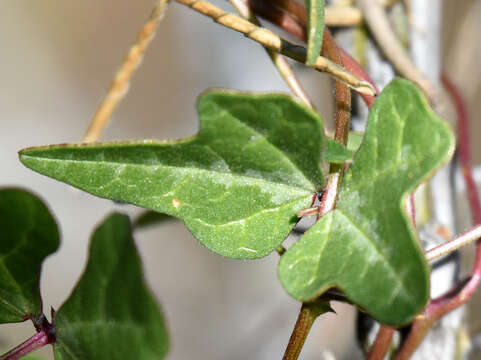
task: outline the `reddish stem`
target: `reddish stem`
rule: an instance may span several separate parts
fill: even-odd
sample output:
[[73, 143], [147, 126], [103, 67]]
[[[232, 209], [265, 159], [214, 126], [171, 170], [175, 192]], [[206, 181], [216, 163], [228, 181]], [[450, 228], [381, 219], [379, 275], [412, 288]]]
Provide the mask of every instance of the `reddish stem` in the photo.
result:
[[[307, 24], [307, 14], [304, 6], [296, 2], [289, 0], [246, 0], [251, 8], [256, 14], [282, 28], [296, 37], [305, 42], [307, 38], [306, 26]], [[373, 81], [359, 63], [354, 59], [343, 49], [337, 46], [340, 58], [344, 67], [350, 72], [359, 78], [370, 83], [378, 94], [379, 92]], [[360, 94], [369, 109], [375, 100], [374, 96], [364, 94]], [[323, 41], [326, 41], [325, 32]]]
[[0, 360], [16, 360], [52, 342], [48, 334], [44, 331], [40, 331], [30, 338], [24, 342], [8, 352], [0, 356]]
[[[467, 282], [461, 287], [457, 286], [446, 294], [436, 299], [431, 300], [425, 309], [424, 314], [415, 319], [409, 335], [400, 351], [396, 357], [396, 360], [402, 360], [407, 359], [412, 355], [431, 327], [442, 317], [451, 311], [466, 303], [473, 296], [481, 281], [481, 243], [478, 239], [475, 260], [471, 276]], [[472, 175], [470, 149], [469, 119], [465, 105], [461, 95], [454, 84], [450, 81], [446, 74], [442, 72], [441, 79], [448, 92], [451, 97], [457, 112], [458, 136], [458, 145], [459, 159], [466, 186], [471, 212], [473, 222], [477, 224], [481, 223], [481, 205], [475, 183]]]
[[366, 358], [368, 360], [382, 360], [385, 356], [389, 349], [395, 329], [395, 328], [386, 325], [382, 325], [376, 337], [375, 341], [369, 351]]
[[452, 100], [456, 110], [457, 116], [458, 147], [459, 161], [461, 165], [463, 175], [466, 185], [467, 193], [472, 215], [472, 220], [473, 224], [477, 224], [481, 223], [481, 205], [479, 199], [479, 195], [473, 177], [471, 169], [471, 145], [469, 119], [465, 104], [460, 93], [456, 87], [447, 76], [444, 72], [441, 75], [441, 79]]

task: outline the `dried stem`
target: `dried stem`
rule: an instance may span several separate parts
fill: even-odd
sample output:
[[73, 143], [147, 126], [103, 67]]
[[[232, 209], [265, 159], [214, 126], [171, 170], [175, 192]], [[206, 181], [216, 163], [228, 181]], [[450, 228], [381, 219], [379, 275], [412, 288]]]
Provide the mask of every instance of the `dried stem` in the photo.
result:
[[154, 37], [158, 25], [164, 16], [167, 6], [168, 0], [158, 0], [149, 18], [140, 31], [134, 44], [130, 49], [120, 68], [117, 72], [105, 97], [102, 102], [98, 107], [94, 116], [88, 128], [84, 137], [84, 142], [93, 142], [97, 141], [108, 122], [113, 112], [120, 101], [125, 95], [128, 89], [130, 80], [133, 74], [141, 62], [143, 56], [148, 46]]
[[[273, 50], [302, 63], [306, 63], [306, 56], [307, 52], [305, 47], [295, 45], [280, 37], [267, 29], [259, 27], [244, 19], [234, 14], [228, 13], [206, 1], [194, 0], [176, 0], [181, 3], [205, 15], [210, 17], [216, 22], [231, 29], [235, 30], [256, 41], [268, 48]], [[355, 76], [326, 58], [319, 56], [314, 64], [314, 68], [319, 71], [324, 72], [337, 79], [347, 84], [355, 90], [359, 92], [373, 95], [375, 93], [371, 85]]]
[[364, 18], [376, 41], [388, 59], [399, 73], [406, 78], [418, 84], [432, 102], [437, 103], [440, 98], [440, 94], [439, 90], [414, 64], [396, 37], [388, 21], [385, 10], [381, 3], [377, 0], [358, 0], [356, 1], [363, 14]]
[[[307, 20], [307, 16], [305, 8], [298, 3], [291, 0], [247, 0], [255, 13], [287, 31], [301, 40], [306, 42], [307, 36], [306, 28]], [[338, 46], [338, 50], [341, 57], [344, 68], [359, 78], [371, 84], [371, 85], [377, 95], [379, 91], [372, 80], [362, 67], [346, 52]], [[360, 93], [360, 95], [368, 106], [371, 107], [376, 97], [370, 94]], [[294, 9], [295, 16], [275, 6], [280, 3], [284, 4], [285, 7], [290, 10]]]
[[392, 339], [395, 329], [395, 328], [386, 325], [382, 325], [376, 337], [375, 341], [369, 351], [366, 358], [368, 360], [383, 360], [388, 351], [391, 344]]
[[[293, 93], [302, 100], [305, 104], [311, 108], [314, 108], [313, 104], [294, 73], [291, 67], [284, 56], [270, 49], [266, 48], [266, 50], [271, 60]], [[247, 3], [242, 0], [229, 0], [230, 2], [241, 16], [257, 26], [261, 25], [259, 21], [249, 7]]]
[[426, 251], [425, 256], [427, 261], [432, 261], [450, 253], [481, 238], [481, 225], [479, 225], [457, 237]]
[[41, 331], [36, 334], [18, 346], [6, 353], [0, 356], [0, 360], [15, 360], [19, 359], [28, 354], [52, 342], [51, 341], [48, 334], [43, 331]]

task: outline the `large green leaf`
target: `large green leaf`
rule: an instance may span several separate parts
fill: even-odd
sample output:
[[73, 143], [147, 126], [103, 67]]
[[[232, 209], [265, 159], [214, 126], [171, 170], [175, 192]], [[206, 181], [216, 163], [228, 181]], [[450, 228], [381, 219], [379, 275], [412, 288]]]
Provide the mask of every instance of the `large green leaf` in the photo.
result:
[[305, 301], [310, 300], [332, 287], [340, 288], [348, 297], [382, 323], [397, 325], [406, 323], [424, 307], [429, 295], [429, 272], [415, 232], [403, 209], [405, 195], [422, 181], [427, 179], [453, 153], [454, 145], [453, 135], [448, 126], [431, 111], [421, 93], [409, 81], [397, 79], [391, 82], [378, 97], [370, 113], [364, 140], [343, 180], [336, 209], [323, 217], [294, 245], [281, 258], [278, 271], [280, 280], [285, 288], [294, 298]]
[[15, 322], [21, 322], [31, 317], [42, 313], [42, 304], [39, 287], [39, 282], [42, 263], [46, 257], [57, 250], [59, 243], [59, 236], [56, 223], [49, 211], [42, 201], [32, 194], [23, 190], [12, 188], [0, 189], [0, 323]]
[[322, 46], [323, 35], [324, 29], [324, 0], [306, 0], [306, 6], [308, 14], [308, 31], [307, 38], [308, 36], [307, 51], [307, 64], [311, 66], [315, 64], [317, 58], [319, 57]]
[[256, 95], [227, 91], [214, 91], [203, 94], [198, 101], [200, 128], [198, 135], [187, 140], [166, 142], [146, 141], [131, 143], [110, 143], [87, 145], [61, 145], [23, 150], [20, 154], [21, 162], [34, 170], [99, 196], [132, 203], [180, 218], [203, 245], [222, 255], [235, 258], [259, 258], [272, 252], [284, 239], [297, 221], [297, 211], [310, 205], [312, 194], [322, 186], [323, 180], [320, 164], [324, 140], [322, 121], [317, 114], [291, 98], [283, 95]]
[[113, 214], [97, 229], [92, 239], [88, 264], [84, 273], [70, 296], [55, 315], [54, 324], [56, 329], [55, 358], [59, 360], [72, 360], [89, 359], [128, 360], [132, 359], [145, 360], [162, 359], [168, 350], [168, 340], [163, 318], [155, 301], [143, 282], [140, 260], [133, 241], [129, 218], [119, 214]]

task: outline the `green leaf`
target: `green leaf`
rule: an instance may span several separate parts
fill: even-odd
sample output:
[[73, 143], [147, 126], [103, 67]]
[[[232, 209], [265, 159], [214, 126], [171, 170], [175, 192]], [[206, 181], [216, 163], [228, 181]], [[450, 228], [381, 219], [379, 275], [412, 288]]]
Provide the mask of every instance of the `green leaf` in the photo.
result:
[[99, 196], [132, 203], [182, 219], [193, 234], [203, 245], [222, 255], [235, 258], [260, 258], [272, 252], [285, 238], [298, 220], [296, 214], [300, 209], [310, 206], [313, 193], [323, 186], [323, 178], [320, 164], [324, 142], [322, 121], [316, 113], [289, 97], [282, 95], [257, 95], [228, 91], [212, 91], [202, 95], [198, 102], [200, 130], [197, 136], [182, 141], [121, 143], [110, 143], [87, 145], [61, 145], [23, 150], [20, 154], [21, 161], [31, 169]]
[[322, 47], [323, 36], [324, 28], [324, 0], [306, 0], [306, 6], [308, 14], [308, 29], [307, 60], [307, 64], [311, 66], [315, 64], [316, 60], [320, 54]]
[[364, 137], [364, 132], [356, 132], [352, 131], [354, 132], [349, 132], [347, 147], [347, 150], [353, 153], [357, 152], [359, 149]]
[[45, 360], [45, 358], [35, 355], [29, 355], [22, 357], [21, 360]]
[[423, 253], [418, 244], [418, 237], [403, 209], [405, 196], [429, 176], [452, 155], [454, 148], [453, 134], [446, 123], [436, 117], [417, 88], [406, 80], [394, 79], [379, 96], [370, 112], [364, 141], [345, 176], [341, 188], [336, 209], [323, 217], [295, 244], [281, 257], [278, 270], [280, 280], [289, 294], [302, 301], [314, 299], [331, 287], [339, 288], [353, 301], [382, 323], [393, 325], [405, 324], [422, 310], [429, 297], [429, 272]]
[[59, 236], [56, 223], [49, 211], [39, 198], [32, 194], [23, 190], [12, 188], [0, 189], [0, 323], [21, 322], [33, 315], [42, 314], [42, 304], [39, 287], [39, 282], [42, 263], [46, 257], [56, 251], [59, 245]]
[[133, 227], [136, 229], [143, 229], [155, 225], [169, 221], [173, 219], [171, 216], [161, 213], [153, 211], [148, 210], [143, 212], [134, 220]]
[[348, 150], [346, 147], [330, 138], [327, 138], [327, 144], [326, 149], [324, 155], [324, 161], [331, 163], [344, 163], [352, 160], [353, 156], [353, 151]]
[[129, 217], [113, 213], [96, 231], [91, 242], [89, 260], [85, 271], [69, 298], [61, 307], [55, 316], [54, 323], [56, 330], [56, 342], [54, 346], [55, 359], [62, 360], [96, 359], [122, 360], [126, 359], [150, 360], [163, 358], [167, 352], [168, 340], [163, 318], [154, 299], [143, 282], [140, 260], [132, 238]]

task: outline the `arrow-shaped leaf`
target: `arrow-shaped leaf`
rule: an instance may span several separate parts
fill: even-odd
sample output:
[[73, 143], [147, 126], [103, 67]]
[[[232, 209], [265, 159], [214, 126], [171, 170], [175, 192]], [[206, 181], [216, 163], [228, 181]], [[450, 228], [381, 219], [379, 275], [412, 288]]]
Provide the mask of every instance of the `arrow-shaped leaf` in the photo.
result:
[[55, 315], [54, 323], [56, 330], [55, 359], [62, 360], [94, 359], [123, 360], [137, 359], [142, 360], [162, 359], [167, 352], [168, 340], [163, 318], [155, 301], [143, 282], [140, 260], [132, 238], [129, 217], [114, 213], [97, 229], [92, 239], [88, 264], [84, 273], [70, 296]]
[[365, 138], [343, 180], [336, 209], [323, 217], [294, 245], [282, 256], [278, 270], [280, 280], [285, 288], [294, 298], [305, 301], [310, 300], [332, 287], [338, 287], [352, 300], [382, 323], [393, 325], [405, 324], [423, 308], [429, 296], [429, 272], [415, 232], [404, 211], [404, 198], [416, 185], [425, 180], [453, 153], [454, 145], [453, 135], [446, 123], [437, 118], [415, 86], [405, 80], [396, 79], [387, 86], [377, 99], [370, 113]]
[[324, 0], [306, 0], [306, 6], [308, 14], [308, 33], [307, 56], [307, 64], [311, 66], [315, 64], [317, 58], [319, 57], [322, 46], [323, 35], [324, 29]]
[[147, 141], [132, 143], [111, 143], [88, 145], [61, 145], [23, 150], [20, 154], [21, 161], [33, 170], [67, 183], [98, 196], [132, 203], [180, 218], [203, 245], [222, 255], [235, 258], [259, 258], [272, 252], [284, 239], [297, 221], [297, 211], [310, 205], [312, 194], [323, 184], [320, 162], [324, 141], [322, 121], [317, 114], [289, 97], [282, 95], [255, 95], [225, 91], [213, 91], [201, 96], [198, 103], [200, 129], [198, 135], [187, 140], [165, 142]]
[[42, 201], [32, 194], [20, 189], [9, 188], [0, 190], [0, 323], [17, 322], [23, 321], [34, 315], [42, 314], [42, 303], [40, 295], [39, 284], [41, 268], [42, 263], [46, 257], [57, 250], [59, 243], [59, 236], [56, 223], [49, 211]]

